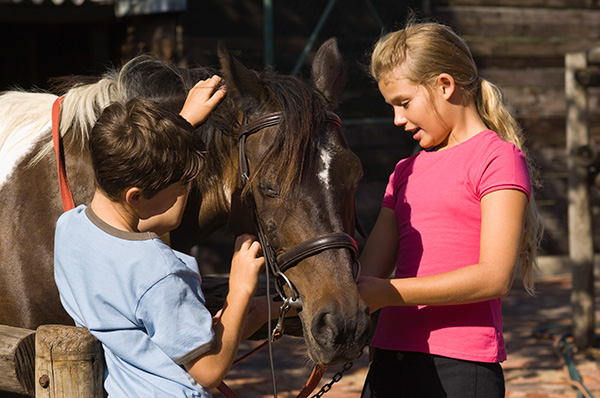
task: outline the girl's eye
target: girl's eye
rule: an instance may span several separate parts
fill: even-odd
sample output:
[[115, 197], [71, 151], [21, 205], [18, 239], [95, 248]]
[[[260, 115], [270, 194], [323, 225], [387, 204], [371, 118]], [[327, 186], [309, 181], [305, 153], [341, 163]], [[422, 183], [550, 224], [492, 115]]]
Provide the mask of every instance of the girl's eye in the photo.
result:
[[401, 107], [406, 109], [408, 107], [409, 103], [409, 101], [403, 101], [400, 105]]

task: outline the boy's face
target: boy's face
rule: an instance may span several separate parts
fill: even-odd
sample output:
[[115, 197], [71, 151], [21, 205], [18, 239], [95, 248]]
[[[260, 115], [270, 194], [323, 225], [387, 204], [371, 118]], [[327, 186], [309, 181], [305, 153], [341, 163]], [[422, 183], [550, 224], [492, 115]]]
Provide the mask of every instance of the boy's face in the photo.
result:
[[190, 188], [190, 183], [185, 184], [181, 182], [177, 182], [158, 192], [150, 198], [140, 198], [139, 204], [137, 209], [140, 219], [146, 219], [163, 213], [170, 209], [176, 202], [178, 198], [188, 193]]

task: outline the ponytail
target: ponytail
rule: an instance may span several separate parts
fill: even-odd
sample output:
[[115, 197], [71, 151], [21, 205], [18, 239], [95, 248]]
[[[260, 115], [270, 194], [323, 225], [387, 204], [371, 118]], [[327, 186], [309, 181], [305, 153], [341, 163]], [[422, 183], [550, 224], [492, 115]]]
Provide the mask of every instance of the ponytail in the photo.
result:
[[[510, 142], [520, 149], [527, 159], [532, 187], [539, 187], [540, 185], [534, 165], [530, 162], [524, 143], [522, 130], [505, 103], [501, 90], [494, 84], [484, 79], [480, 79], [480, 86], [473, 97], [479, 114], [489, 129], [496, 132], [504, 141]], [[534, 272], [537, 268], [537, 252], [541, 242], [544, 228], [542, 218], [538, 212], [533, 193], [532, 192], [527, 211], [519, 256], [521, 279], [524, 286], [529, 294], [534, 295]]]

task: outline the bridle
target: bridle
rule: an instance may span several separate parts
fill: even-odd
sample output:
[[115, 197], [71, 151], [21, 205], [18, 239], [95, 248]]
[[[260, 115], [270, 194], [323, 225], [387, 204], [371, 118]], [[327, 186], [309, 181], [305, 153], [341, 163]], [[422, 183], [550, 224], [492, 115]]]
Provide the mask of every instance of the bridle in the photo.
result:
[[[273, 274], [277, 292], [287, 306], [301, 308], [298, 292], [289, 279], [285, 276], [284, 272], [293, 267], [303, 260], [329, 249], [349, 249], [356, 267], [354, 278], [358, 278], [360, 265], [357, 259], [358, 249], [356, 242], [350, 235], [344, 232], [339, 232], [321, 235], [305, 241], [276, 256], [274, 250], [266, 236], [259, 219], [254, 197], [249, 193], [249, 202], [251, 214], [263, 252], [268, 270]], [[248, 182], [250, 174], [248, 160], [245, 148], [246, 139], [250, 135], [260, 132], [262, 129], [280, 124], [284, 117], [282, 112], [275, 112], [260, 117], [248, 123], [245, 118], [238, 132], [239, 171], [243, 189]], [[341, 128], [341, 120], [335, 113], [325, 110], [325, 122], [329, 123]], [[286, 285], [290, 292], [288, 297], [283, 289]]]
[[[302, 309], [302, 305], [297, 289], [283, 272], [295, 266], [303, 260], [329, 249], [349, 249], [355, 266], [354, 279], [358, 279], [360, 272], [360, 264], [358, 260], [358, 247], [353, 237], [344, 232], [338, 232], [321, 235], [307, 240], [277, 255], [262, 228], [253, 194], [251, 189], [248, 198], [252, 221], [255, 227], [265, 260], [266, 266], [267, 295], [270, 296], [269, 279], [270, 272], [273, 276], [277, 293], [283, 302], [279, 310], [279, 318], [275, 328], [271, 330], [271, 316], [268, 317], [268, 330], [270, 334], [268, 341], [272, 383], [275, 397], [277, 397], [277, 389], [275, 379], [273, 357], [271, 343], [283, 335], [283, 320], [287, 312], [292, 308]], [[272, 127], [280, 124], [284, 117], [282, 112], [273, 112], [248, 122], [245, 114], [237, 135], [239, 156], [238, 165], [242, 188], [245, 188], [250, 178], [249, 165], [245, 147], [247, 137], [268, 127]], [[316, 386], [326, 368], [321, 365], [316, 365], [309, 381], [298, 397], [306, 397]], [[329, 111], [325, 111], [324, 121], [334, 125], [341, 130], [341, 121], [338, 115]], [[271, 314], [271, 300], [268, 298], [268, 313]], [[284, 286], [288, 287], [290, 295], [285, 295]]]

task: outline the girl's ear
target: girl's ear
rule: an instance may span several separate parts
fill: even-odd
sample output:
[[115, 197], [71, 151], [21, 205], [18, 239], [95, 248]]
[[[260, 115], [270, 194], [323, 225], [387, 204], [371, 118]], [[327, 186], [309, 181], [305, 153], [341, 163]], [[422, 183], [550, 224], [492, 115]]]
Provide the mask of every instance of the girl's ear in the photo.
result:
[[437, 87], [442, 95], [444, 99], [449, 100], [453, 94], [455, 90], [456, 86], [455, 82], [452, 76], [446, 73], [443, 73], [438, 76], [436, 83], [437, 83]]
[[127, 204], [135, 208], [135, 207], [139, 206], [140, 202], [143, 197], [140, 189], [136, 187], [133, 187], [126, 190], [125, 195], [125, 200]]

